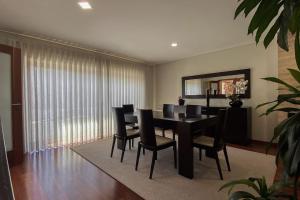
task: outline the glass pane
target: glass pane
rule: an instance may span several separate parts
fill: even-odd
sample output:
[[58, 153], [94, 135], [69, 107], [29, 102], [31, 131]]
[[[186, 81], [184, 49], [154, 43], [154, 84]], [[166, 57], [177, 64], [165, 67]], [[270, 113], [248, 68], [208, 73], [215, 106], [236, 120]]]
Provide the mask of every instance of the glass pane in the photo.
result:
[[0, 52], [0, 116], [2, 121], [4, 136], [7, 151], [11, 151], [13, 147], [12, 142], [12, 123], [11, 102], [11, 58], [9, 54], [7, 54]]

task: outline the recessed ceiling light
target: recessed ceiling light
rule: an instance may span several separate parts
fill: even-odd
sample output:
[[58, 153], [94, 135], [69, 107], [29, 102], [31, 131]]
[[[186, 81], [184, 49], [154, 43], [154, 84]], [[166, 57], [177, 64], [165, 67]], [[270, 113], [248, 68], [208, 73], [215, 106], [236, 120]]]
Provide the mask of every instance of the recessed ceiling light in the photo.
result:
[[173, 42], [172, 44], [171, 42], [171, 47], [177, 47], [178, 45], [178, 43], [177, 42]]
[[79, 2], [78, 1], [79, 6], [83, 9], [85, 10], [89, 9], [93, 9], [92, 8], [89, 2], [83, 1]]

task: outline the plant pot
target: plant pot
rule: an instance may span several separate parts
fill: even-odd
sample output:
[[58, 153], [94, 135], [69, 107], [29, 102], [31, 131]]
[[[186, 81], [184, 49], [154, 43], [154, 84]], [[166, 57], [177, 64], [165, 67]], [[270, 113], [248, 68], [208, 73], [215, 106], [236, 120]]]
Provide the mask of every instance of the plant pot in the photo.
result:
[[240, 108], [243, 104], [244, 103], [240, 100], [236, 100], [234, 101], [230, 101], [229, 104], [232, 108], [233, 107]]
[[185, 100], [183, 99], [179, 99], [178, 102], [179, 105], [182, 106], [185, 104]]

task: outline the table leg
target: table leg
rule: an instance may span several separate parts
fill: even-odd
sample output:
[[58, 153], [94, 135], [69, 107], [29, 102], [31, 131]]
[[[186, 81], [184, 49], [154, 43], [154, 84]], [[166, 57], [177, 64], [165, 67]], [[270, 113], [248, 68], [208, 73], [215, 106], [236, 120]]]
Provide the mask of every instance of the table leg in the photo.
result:
[[177, 127], [178, 139], [178, 155], [179, 161], [178, 170], [179, 174], [188, 178], [192, 179], [194, 175], [193, 156], [192, 135], [192, 131], [191, 124], [182, 122], [180, 122]]

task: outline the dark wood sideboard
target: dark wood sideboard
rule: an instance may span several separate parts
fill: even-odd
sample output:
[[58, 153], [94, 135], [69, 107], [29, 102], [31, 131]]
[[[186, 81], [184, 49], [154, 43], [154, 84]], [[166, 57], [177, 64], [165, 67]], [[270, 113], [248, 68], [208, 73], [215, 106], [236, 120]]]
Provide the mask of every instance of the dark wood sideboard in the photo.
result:
[[[240, 108], [230, 108], [228, 123], [224, 138], [226, 142], [231, 143], [243, 145], [246, 145], [250, 143], [251, 139], [251, 132], [252, 126], [251, 122], [252, 120], [251, 111], [251, 107], [244, 107]], [[202, 112], [204, 114], [217, 114], [217, 113], [219, 109], [223, 109], [226, 107], [210, 107], [208, 112], [206, 107], [203, 107]]]
[[[226, 142], [235, 144], [246, 145], [250, 143], [251, 139], [251, 129], [252, 125], [251, 123], [252, 119], [251, 112], [251, 107], [242, 107], [240, 108], [231, 108], [230, 115], [229, 113], [228, 123], [229, 123], [224, 137], [226, 141]], [[202, 106], [201, 109], [202, 114], [209, 115], [217, 115], [219, 110], [221, 109], [225, 109], [228, 107], [211, 107], [207, 108], [206, 106]], [[184, 113], [185, 113], [185, 106], [175, 106], [175, 112]]]

